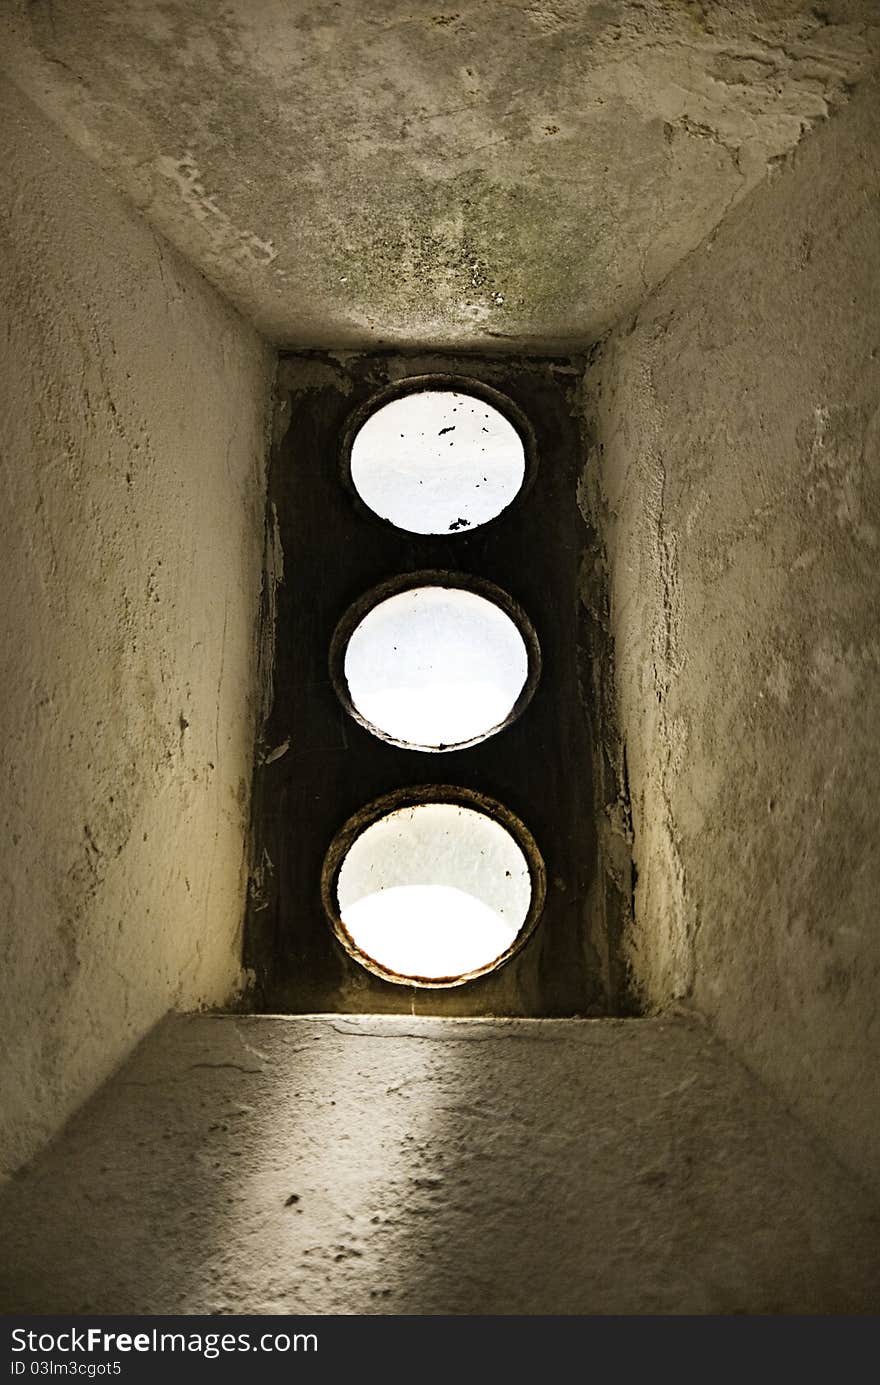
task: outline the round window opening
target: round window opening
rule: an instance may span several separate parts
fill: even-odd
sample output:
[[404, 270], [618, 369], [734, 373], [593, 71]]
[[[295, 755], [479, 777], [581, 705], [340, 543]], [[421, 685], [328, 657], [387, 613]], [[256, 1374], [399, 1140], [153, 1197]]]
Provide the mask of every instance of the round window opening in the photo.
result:
[[429, 987], [456, 986], [500, 966], [524, 944], [538, 920], [544, 899], [544, 867], [536, 845], [524, 825], [500, 805], [464, 790], [438, 788], [429, 800], [400, 802], [400, 795], [381, 800], [346, 824], [330, 848], [325, 865], [323, 885], [325, 908], [342, 945], [363, 967], [394, 983]]
[[379, 738], [405, 748], [437, 752], [464, 748], [490, 737], [519, 716], [529, 702], [539, 679], [541, 658], [537, 637], [524, 612], [501, 589], [478, 579], [423, 572], [382, 585], [356, 603], [339, 623], [331, 647], [331, 674], [339, 698], [352, 716]]
[[521, 434], [504, 412], [484, 397], [448, 387], [411, 390], [373, 409], [357, 430], [351, 443], [349, 464], [352, 483], [360, 498], [374, 513], [399, 528], [417, 534], [446, 535], [471, 530], [497, 517], [509, 506], [523, 486], [526, 475], [526, 452]]

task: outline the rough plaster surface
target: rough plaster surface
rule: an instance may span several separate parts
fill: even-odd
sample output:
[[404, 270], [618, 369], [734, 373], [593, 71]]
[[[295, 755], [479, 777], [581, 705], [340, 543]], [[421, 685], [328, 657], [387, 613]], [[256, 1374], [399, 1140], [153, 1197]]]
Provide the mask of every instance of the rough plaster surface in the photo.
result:
[[243, 887], [243, 839], [252, 752], [255, 627], [260, 583], [264, 433], [272, 361], [253, 333], [105, 184], [102, 176], [5, 81], [0, 90], [0, 290], [4, 327], [0, 348], [0, 541], [3, 557], [0, 660], [3, 792], [0, 796], [0, 1170], [18, 1165], [109, 1072], [169, 1007], [223, 1003], [237, 983]]
[[620, 716], [626, 737], [638, 872], [632, 963], [648, 1001], [690, 995], [724, 1037], [856, 1167], [874, 1179], [880, 1170], [880, 856], [880, 575], [880, 91], [872, 83], [841, 118], [816, 135], [772, 186], [758, 191], [612, 340], [590, 382], [602, 440], [591, 466], [600, 474], [611, 570]]
[[5, 0], [0, 62], [172, 241], [270, 338], [302, 347], [418, 342], [440, 346], [523, 344], [567, 350], [594, 338], [633, 308], [805, 132], [835, 109], [878, 57], [880, 19], [874, 0], [718, 0], [535, 0], [517, 5], [505, 0], [384, 0], [380, 3], [260, 0], [139, 0]]
[[877, 1206], [833, 1159], [822, 1152], [702, 1026], [688, 1019], [633, 1021], [482, 1021], [340, 1016], [296, 1018], [195, 1016], [168, 1019], [40, 1160], [0, 1193], [0, 1304], [6, 1311], [384, 1314], [866, 1312], [880, 1308], [880, 1223]]

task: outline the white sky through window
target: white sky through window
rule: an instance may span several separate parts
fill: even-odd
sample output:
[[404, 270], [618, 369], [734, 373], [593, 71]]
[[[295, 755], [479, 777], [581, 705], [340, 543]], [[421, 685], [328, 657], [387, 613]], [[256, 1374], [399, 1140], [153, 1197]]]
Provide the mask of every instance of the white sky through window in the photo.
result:
[[373, 511], [398, 527], [419, 534], [449, 534], [476, 527], [501, 514], [520, 490], [525, 474], [525, 450], [517, 430], [499, 410], [475, 396], [449, 390], [429, 390], [409, 393], [378, 408], [361, 427], [352, 444], [350, 465], [353, 484], [364, 501]]
[[355, 628], [344, 654], [344, 672], [353, 705], [366, 721], [397, 742], [429, 748], [450, 747], [486, 736], [506, 720], [517, 701], [528, 676], [529, 660], [525, 642], [515, 622], [498, 606], [481, 595], [455, 587], [423, 586], [396, 594], [375, 605]]
[[532, 891], [528, 864], [522, 850], [507, 829], [485, 813], [453, 803], [428, 803], [394, 810], [365, 829], [348, 850], [337, 878], [337, 896], [341, 919], [356, 945], [381, 966], [399, 975], [435, 979], [458, 976], [491, 965], [514, 942], [528, 914]]

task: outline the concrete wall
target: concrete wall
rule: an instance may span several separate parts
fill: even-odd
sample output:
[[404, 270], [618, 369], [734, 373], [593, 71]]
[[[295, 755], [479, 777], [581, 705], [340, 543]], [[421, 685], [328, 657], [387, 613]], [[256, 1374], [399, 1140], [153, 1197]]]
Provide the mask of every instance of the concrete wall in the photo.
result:
[[0, 282], [4, 327], [0, 344], [0, 474], [2, 757], [0, 910], [0, 1170], [16, 1166], [44, 1140], [169, 1007], [224, 1002], [237, 987], [243, 890], [243, 843], [252, 750], [253, 653], [260, 574], [264, 428], [272, 362], [257, 337], [106, 186], [99, 175], [13, 87], [0, 88]]
[[127, 1065], [71, 1123], [57, 1143], [0, 1192], [0, 1311], [8, 1313], [398, 1314], [873, 1313], [880, 1305], [880, 1245], [877, 1204], [864, 1187], [799, 1126], [698, 1021], [678, 1016], [632, 1021], [430, 1019], [406, 1016], [198, 1016], [174, 1016], [154, 1030]]
[[649, 1004], [689, 995], [733, 1046], [857, 1168], [874, 1177], [880, 1167], [878, 1078], [880, 994], [880, 453], [880, 94], [874, 82], [726, 221], [715, 237], [669, 278], [634, 320], [615, 332], [588, 383], [600, 438], [588, 472], [601, 483], [613, 593], [611, 618], [618, 662], [618, 711], [625, 731], [635, 834], [637, 927], [630, 941], [630, 961]]
[[566, 0], [455, 0], [382, 0], [382, 4], [307, 0], [5, 0], [0, 7], [0, 67], [5, 68], [173, 244], [278, 345], [330, 350], [381, 346], [572, 352], [601, 335], [644, 298], [764, 176], [767, 162], [787, 153], [836, 107], [880, 54], [880, 7], [871, 0]]

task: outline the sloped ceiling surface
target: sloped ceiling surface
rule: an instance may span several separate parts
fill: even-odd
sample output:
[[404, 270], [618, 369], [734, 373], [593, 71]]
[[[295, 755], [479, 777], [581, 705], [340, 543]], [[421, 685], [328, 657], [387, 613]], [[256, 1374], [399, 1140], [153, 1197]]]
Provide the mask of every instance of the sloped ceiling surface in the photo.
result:
[[817, 123], [831, 116], [878, 59], [880, 10], [874, 0], [715, 2], [708, 0], [335, 0], [7, 0], [0, 16], [0, 63], [168, 238], [272, 341], [293, 346], [408, 344], [568, 349], [586, 345], [638, 303]]

